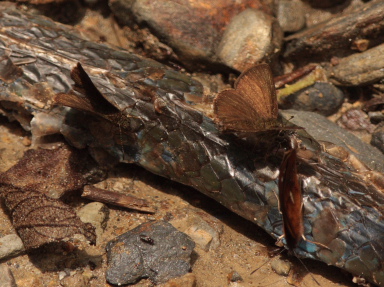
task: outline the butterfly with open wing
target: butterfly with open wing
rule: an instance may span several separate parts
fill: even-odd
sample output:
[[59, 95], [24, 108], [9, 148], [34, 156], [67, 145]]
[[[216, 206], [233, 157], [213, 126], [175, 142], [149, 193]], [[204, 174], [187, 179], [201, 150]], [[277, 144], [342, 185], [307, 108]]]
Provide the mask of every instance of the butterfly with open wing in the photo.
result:
[[273, 130], [277, 131], [288, 130], [302, 129], [301, 127], [293, 126], [287, 126], [279, 116], [277, 98], [272, 73], [268, 64], [261, 64], [252, 67], [242, 73], [236, 81], [233, 89], [228, 89], [219, 93], [214, 100], [213, 106], [215, 118], [215, 122], [219, 125], [220, 129], [225, 132], [250, 133], [270, 131]]

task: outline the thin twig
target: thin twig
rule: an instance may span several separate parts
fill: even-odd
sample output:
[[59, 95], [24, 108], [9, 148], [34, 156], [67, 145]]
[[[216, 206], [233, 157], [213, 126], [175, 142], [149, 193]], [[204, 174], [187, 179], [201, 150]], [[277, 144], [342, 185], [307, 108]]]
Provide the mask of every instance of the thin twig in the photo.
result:
[[102, 189], [89, 185], [84, 187], [84, 191], [83, 192], [82, 197], [92, 200], [114, 205], [118, 206], [132, 209], [153, 214], [157, 210], [149, 205], [151, 204], [146, 200], [142, 199], [129, 195], [122, 194], [120, 193]]

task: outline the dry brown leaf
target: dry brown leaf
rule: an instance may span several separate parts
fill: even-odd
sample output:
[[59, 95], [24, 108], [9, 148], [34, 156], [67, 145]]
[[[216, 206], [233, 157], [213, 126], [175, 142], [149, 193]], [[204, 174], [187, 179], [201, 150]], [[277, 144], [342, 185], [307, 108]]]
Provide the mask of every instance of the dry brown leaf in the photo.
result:
[[7, 186], [7, 192], [5, 196], [5, 204], [9, 210], [14, 228], [15, 228], [22, 240], [26, 249], [36, 248], [48, 243], [58, 241], [72, 237], [76, 234], [82, 234], [94, 245], [96, 240], [95, 229], [91, 224], [82, 222], [77, 216], [73, 209], [69, 206], [56, 199], [50, 198], [39, 192], [19, 188], [11, 186]]
[[52, 195], [58, 197], [67, 191], [79, 189], [86, 183], [84, 164], [84, 158], [77, 152], [67, 147], [63, 147], [55, 150], [30, 150], [25, 153], [23, 158], [14, 166], [4, 173], [0, 175], [0, 197], [4, 198], [5, 204], [9, 211], [13, 225], [24, 243], [26, 249], [36, 248], [48, 243], [61, 241], [64, 239], [70, 239], [76, 234], [83, 234], [94, 245], [96, 238], [94, 227], [91, 224], [82, 222], [77, 216], [73, 208], [54, 198], [47, 196]]

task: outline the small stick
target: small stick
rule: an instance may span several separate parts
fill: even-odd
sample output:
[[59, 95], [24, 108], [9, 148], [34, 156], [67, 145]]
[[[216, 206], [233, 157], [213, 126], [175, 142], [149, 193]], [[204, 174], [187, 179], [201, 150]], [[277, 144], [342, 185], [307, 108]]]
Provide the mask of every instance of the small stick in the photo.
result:
[[275, 77], [274, 80], [276, 90], [277, 89], [281, 88], [287, 84], [292, 82], [308, 74], [314, 70], [314, 69], [318, 66], [314, 64], [310, 64], [306, 66], [305, 66], [294, 71], [288, 74], [283, 75]]
[[102, 189], [93, 186], [87, 185], [84, 189], [82, 197], [92, 200], [105, 203], [127, 208], [132, 209], [139, 211], [153, 214], [156, 210], [155, 208], [151, 207], [148, 201], [143, 199], [138, 198], [130, 195], [125, 195], [120, 193]]

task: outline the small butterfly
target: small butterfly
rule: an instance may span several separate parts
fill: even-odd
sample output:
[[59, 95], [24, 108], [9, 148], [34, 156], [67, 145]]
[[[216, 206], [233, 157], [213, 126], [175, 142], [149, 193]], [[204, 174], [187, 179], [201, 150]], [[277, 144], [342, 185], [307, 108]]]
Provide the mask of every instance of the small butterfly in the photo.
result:
[[233, 89], [224, 90], [218, 94], [213, 103], [214, 117], [215, 122], [218, 124], [222, 131], [244, 133], [251, 133], [275, 130], [279, 131], [283, 130], [302, 129], [299, 127], [285, 126], [279, 116], [277, 98], [272, 73], [268, 64], [261, 64], [252, 67], [242, 73], [236, 81]]
[[[215, 120], [223, 131], [242, 133], [254, 133], [274, 131], [279, 132], [286, 129], [296, 129], [300, 127], [286, 127], [278, 116], [278, 107], [273, 78], [269, 65], [265, 64], [261, 64], [256, 66], [252, 67], [241, 74], [235, 83], [235, 89], [224, 90], [214, 99], [214, 108]], [[297, 172], [297, 151], [298, 145], [293, 133], [287, 133], [285, 139], [290, 145], [288, 149], [284, 154], [280, 169], [279, 180], [279, 200], [280, 210], [283, 216], [284, 232], [288, 247], [293, 250], [303, 237], [304, 230], [303, 219], [303, 203], [301, 187], [299, 183]]]

